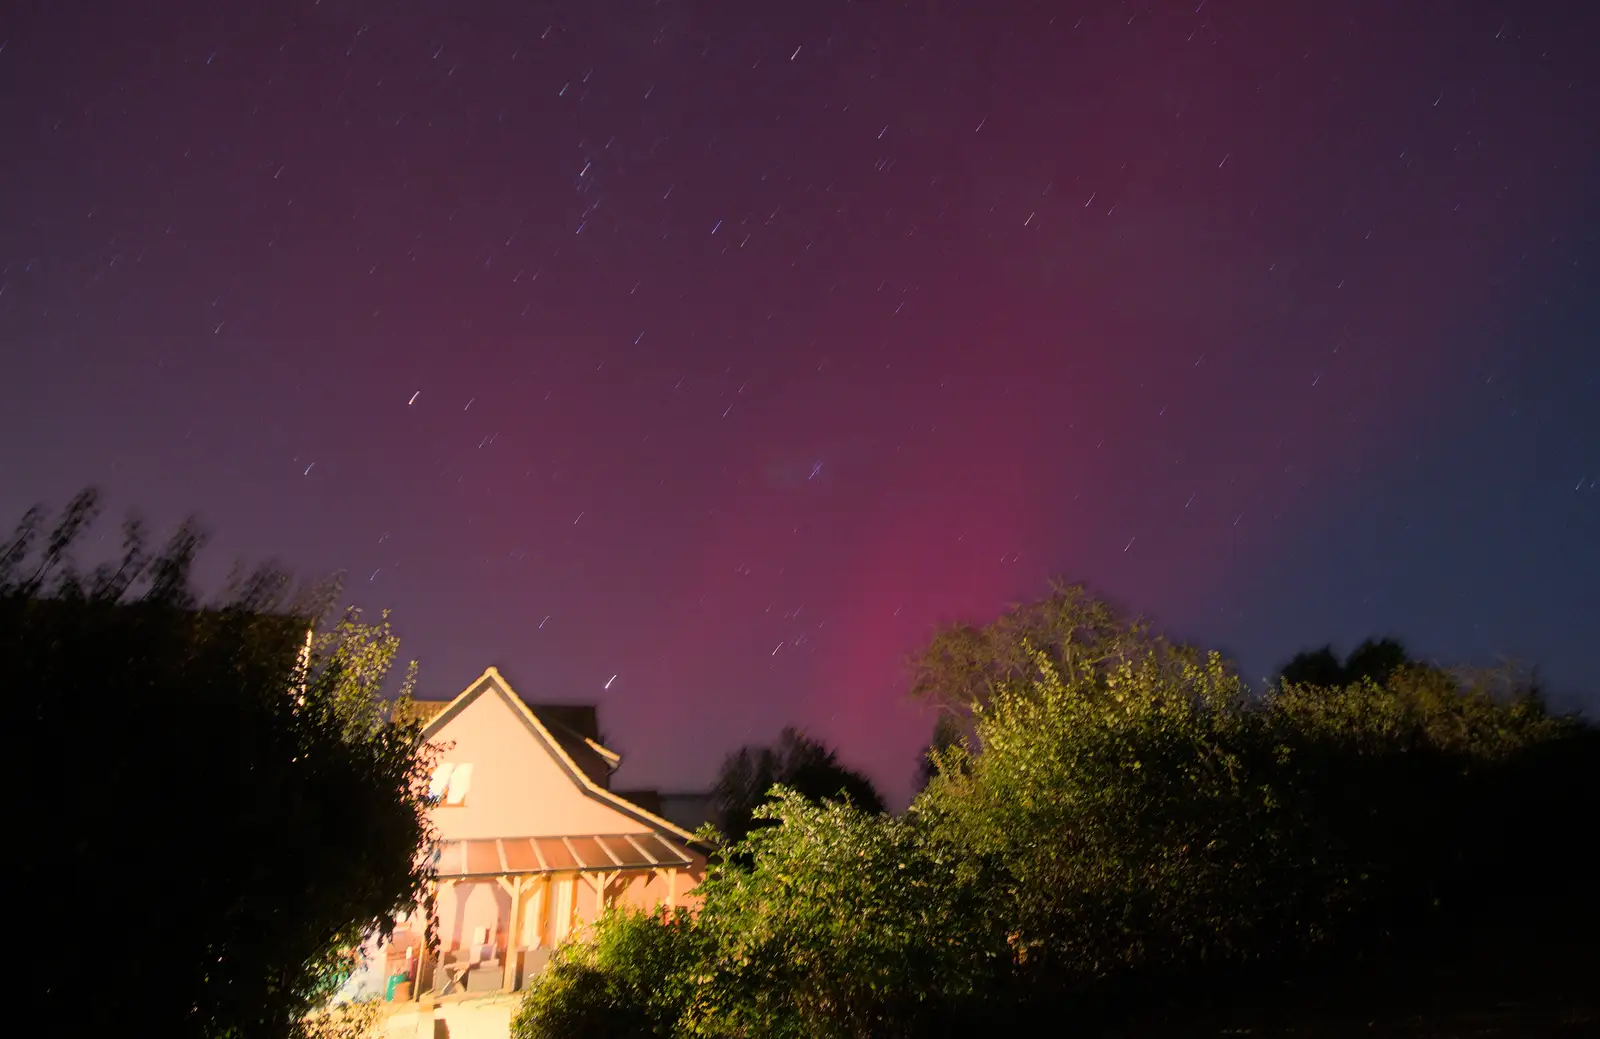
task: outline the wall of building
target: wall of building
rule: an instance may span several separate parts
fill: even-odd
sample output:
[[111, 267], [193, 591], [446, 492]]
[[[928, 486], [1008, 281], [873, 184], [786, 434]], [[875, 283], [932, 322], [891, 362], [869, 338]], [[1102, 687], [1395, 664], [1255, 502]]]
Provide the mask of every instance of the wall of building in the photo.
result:
[[433, 738], [444, 747], [442, 761], [473, 764], [472, 781], [463, 805], [434, 807], [431, 817], [442, 838], [449, 840], [504, 837], [636, 833], [648, 827], [583, 791], [529, 729], [517, 709], [490, 690], [474, 699]]

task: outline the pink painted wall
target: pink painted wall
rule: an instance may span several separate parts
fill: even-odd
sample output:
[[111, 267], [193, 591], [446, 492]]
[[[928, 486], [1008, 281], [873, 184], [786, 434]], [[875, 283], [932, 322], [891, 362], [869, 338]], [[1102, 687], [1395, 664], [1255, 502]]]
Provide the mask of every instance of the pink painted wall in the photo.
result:
[[519, 712], [493, 691], [485, 691], [433, 736], [433, 742], [445, 746], [441, 761], [473, 764], [471, 787], [463, 805], [434, 807], [431, 818], [444, 840], [506, 837], [636, 833], [646, 828], [642, 823], [591, 797], [578, 787], [525, 724]]

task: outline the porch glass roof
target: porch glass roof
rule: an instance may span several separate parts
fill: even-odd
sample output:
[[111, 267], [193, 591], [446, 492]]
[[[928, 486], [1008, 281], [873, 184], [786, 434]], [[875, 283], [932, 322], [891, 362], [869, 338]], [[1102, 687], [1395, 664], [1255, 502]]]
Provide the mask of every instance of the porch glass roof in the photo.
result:
[[439, 879], [548, 874], [562, 872], [598, 872], [643, 871], [661, 868], [682, 868], [693, 864], [693, 857], [684, 849], [654, 833], [484, 839], [438, 842], [434, 859]]

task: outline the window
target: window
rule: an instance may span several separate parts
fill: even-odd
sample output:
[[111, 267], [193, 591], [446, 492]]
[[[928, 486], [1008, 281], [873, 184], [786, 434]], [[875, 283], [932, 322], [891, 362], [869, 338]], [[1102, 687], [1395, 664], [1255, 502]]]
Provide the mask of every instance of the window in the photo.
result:
[[459, 805], [464, 804], [471, 781], [473, 765], [469, 763], [456, 765], [451, 774], [444, 801], [445, 805]]
[[459, 806], [464, 804], [471, 782], [473, 765], [469, 763], [459, 763], [441, 762], [436, 768], [431, 779], [428, 798], [431, 803], [449, 806]]

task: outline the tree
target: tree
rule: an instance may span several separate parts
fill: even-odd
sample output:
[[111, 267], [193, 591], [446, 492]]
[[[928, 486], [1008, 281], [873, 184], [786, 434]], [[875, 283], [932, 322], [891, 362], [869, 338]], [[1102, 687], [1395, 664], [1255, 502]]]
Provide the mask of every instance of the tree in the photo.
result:
[[[1276, 787], [1281, 805], [1295, 820], [1295, 852], [1307, 865], [1301, 887], [1329, 895], [1323, 911], [1326, 928], [1397, 934], [1462, 923], [1523, 897], [1529, 884], [1557, 891], [1548, 872], [1566, 869], [1575, 820], [1592, 810], [1596, 800], [1596, 756], [1585, 763], [1573, 748], [1594, 748], [1596, 731], [1576, 718], [1552, 716], [1531, 678], [1511, 668], [1451, 670], [1409, 663], [1390, 672], [1382, 683], [1369, 676], [1334, 688], [1284, 683], [1270, 691], [1262, 712], [1263, 736], [1274, 748], [1273, 762], [1260, 769]], [[1341, 912], [1328, 913], [1336, 896]]]
[[91, 490], [76, 497], [46, 536], [43, 509], [32, 509], [0, 556], [0, 682], [9, 697], [27, 796], [19, 798], [20, 835], [33, 852], [18, 858], [20, 890], [54, 895], [46, 941], [62, 943], [63, 962], [82, 962], [76, 944], [111, 953], [112, 967], [96, 974], [89, 1000], [78, 972], [44, 971], [38, 982], [49, 1015], [91, 1033], [125, 1030], [129, 1021], [169, 1036], [287, 1036], [303, 1029], [305, 1014], [338, 987], [364, 934], [391, 928], [394, 913], [415, 903], [429, 875], [420, 853], [428, 840], [419, 726], [392, 725], [380, 690], [398, 648], [386, 619], [368, 625], [353, 611], [321, 624], [332, 590], [326, 586], [291, 597], [287, 575], [271, 566], [236, 575], [221, 599], [203, 607], [189, 574], [204, 537], [194, 522], [183, 524], [161, 552], [148, 551], [142, 523], [128, 521], [121, 558], [82, 576], [70, 554], [97, 517], [98, 498]]
[[1387, 637], [1376, 640], [1369, 638], [1359, 645], [1341, 662], [1330, 645], [1300, 652], [1282, 668], [1281, 682], [1327, 688], [1350, 685], [1369, 679], [1382, 686], [1395, 672], [1412, 663], [1401, 641]]
[[[1237, 990], [1258, 969], [1269, 977], [1325, 952], [1389, 955], [1400, 940], [1444, 940], [1489, 919], [1569, 918], [1575, 906], [1593, 903], [1583, 843], [1600, 807], [1600, 732], [1548, 713], [1528, 677], [1512, 670], [1457, 672], [1413, 664], [1384, 668], [1385, 648], [1357, 681], [1328, 687], [1285, 682], [1252, 696], [1222, 655], [1178, 648], [1146, 630], [1103, 624], [1100, 642], [1063, 640], [1044, 650], [1030, 644], [1038, 625], [1017, 623], [993, 659], [967, 656], [968, 673], [989, 675], [968, 714], [946, 713], [971, 732], [931, 754], [937, 774], [901, 817], [864, 812], [844, 801], [816, 802], [779, 787], [740, 842], [722, 846], [700, 888], [699, 917], [632, 919], [614, 942], [626, 956], [571, 954], [584, 968], [556, 977], [529, 1004], [545, 1007], [546, 1034], [641, 1034], [713, 1037], [834, 1037], [961, 1034], [1046, 1009], [1085, 1028], [1121, 994], [1158, 1002], [1180, 977]], [[754, 751], [734, 758], [747, 790], [778, 769]], [[1108, 609], [1081, 598], [1048, 608], [1104, 619]]]
[[937, 761], [939, 756], [961, 745], [968, 735], [966, 728], [955, 714], [942, 711], [936, 719], [929, 745], [923, 752], [914, 779], [913, 795], [921, 792], [938, 773]]
[[[1287, 682], [1252, 697], [1219, 654], [1194, 662], [1153, 639], [1123, 642], [1116, 660], [1035, 650], [1033, 674], [995, 682], [974, 713], [974, 740], [936, 756], [939, 773], [913, 807], [939, 818], [947, 842], [964, 844], [1004, 880], [1008, 916], [1029, 976], [1089, 986], [1104, 978], [1221, 964], [1283, 963], [1330, 943], [1352, 948], [1466, 919], [1524, 886], [1528, 862], [1559, 863], [1564, 831], [1594, 799], [1596, 771], [1572, 748], [1594, 744], [1592, 729], [1547, 714], [1534, 688], [1512, 672], [1452, 672], [1416, 665], [1392, 666], [1398, 643], [1372, 643], [1354, 657], [1360, 680], [1328, 687]], [[1004, 666], [1031, 648], [1024, 636], [999, 659]], [[1522, 823], [1529, 816], [1569, 821], [1545, 830]], [[1529, 774], [1552, 785], [1537, 796]]]
[[915, 806], [936, 816], [948, 841], [962, 844], [1003, 879], [1009, 928], [1032, 976], [1072, 985], [1134, 970], [1217, 958], [1249, 945], [1274, 908], [1268, 900], [1280, 829], [1270, 793], [1249, 774], [1250, 728], [1242, 683], [1217, 655], [1175, 672], [1154, 652], [1106, 668], [1089, 658], [1064, 671], [1043, 651], [1036, 653], [1036, 678], [1000, 687], [976, 715], [977, 751], [960, 746], [938, 757], [939, 773]]
[[959, 622], [937, 631], [927, 646], [909, 661], [912, 698], [961, 715], [989, 701], [996, 691], [1028, 680], [1036, 674], [1036, 655], [1042, 652], [1052, 664], [1069, 672], [1086, 666], [1103, 672], [1134, 656], [1158, 661], [1175, 672], [1204, 659], [1204, 654], [1193, 647], [1167, 640], [1138, 616], [1130, 616], [1089, 592], [1084, 586], [1053, 581], [1050, 596], [1036, 602], [1012, 605], [993, 621], [981, 627]]
[[871, 814], [884, 811], [884, 803], [868, 777], [839, 763], [835, 751], [791, 727], [784, 729], [774, 747], [746, 746], [725, 758], [712, 794], [722, 830], [730, 843], [737, 843], [753, 828], [761, 824], [755, 810], [771, 799], [773, 786], [781, 785], [812, 801], [843, 800]]

